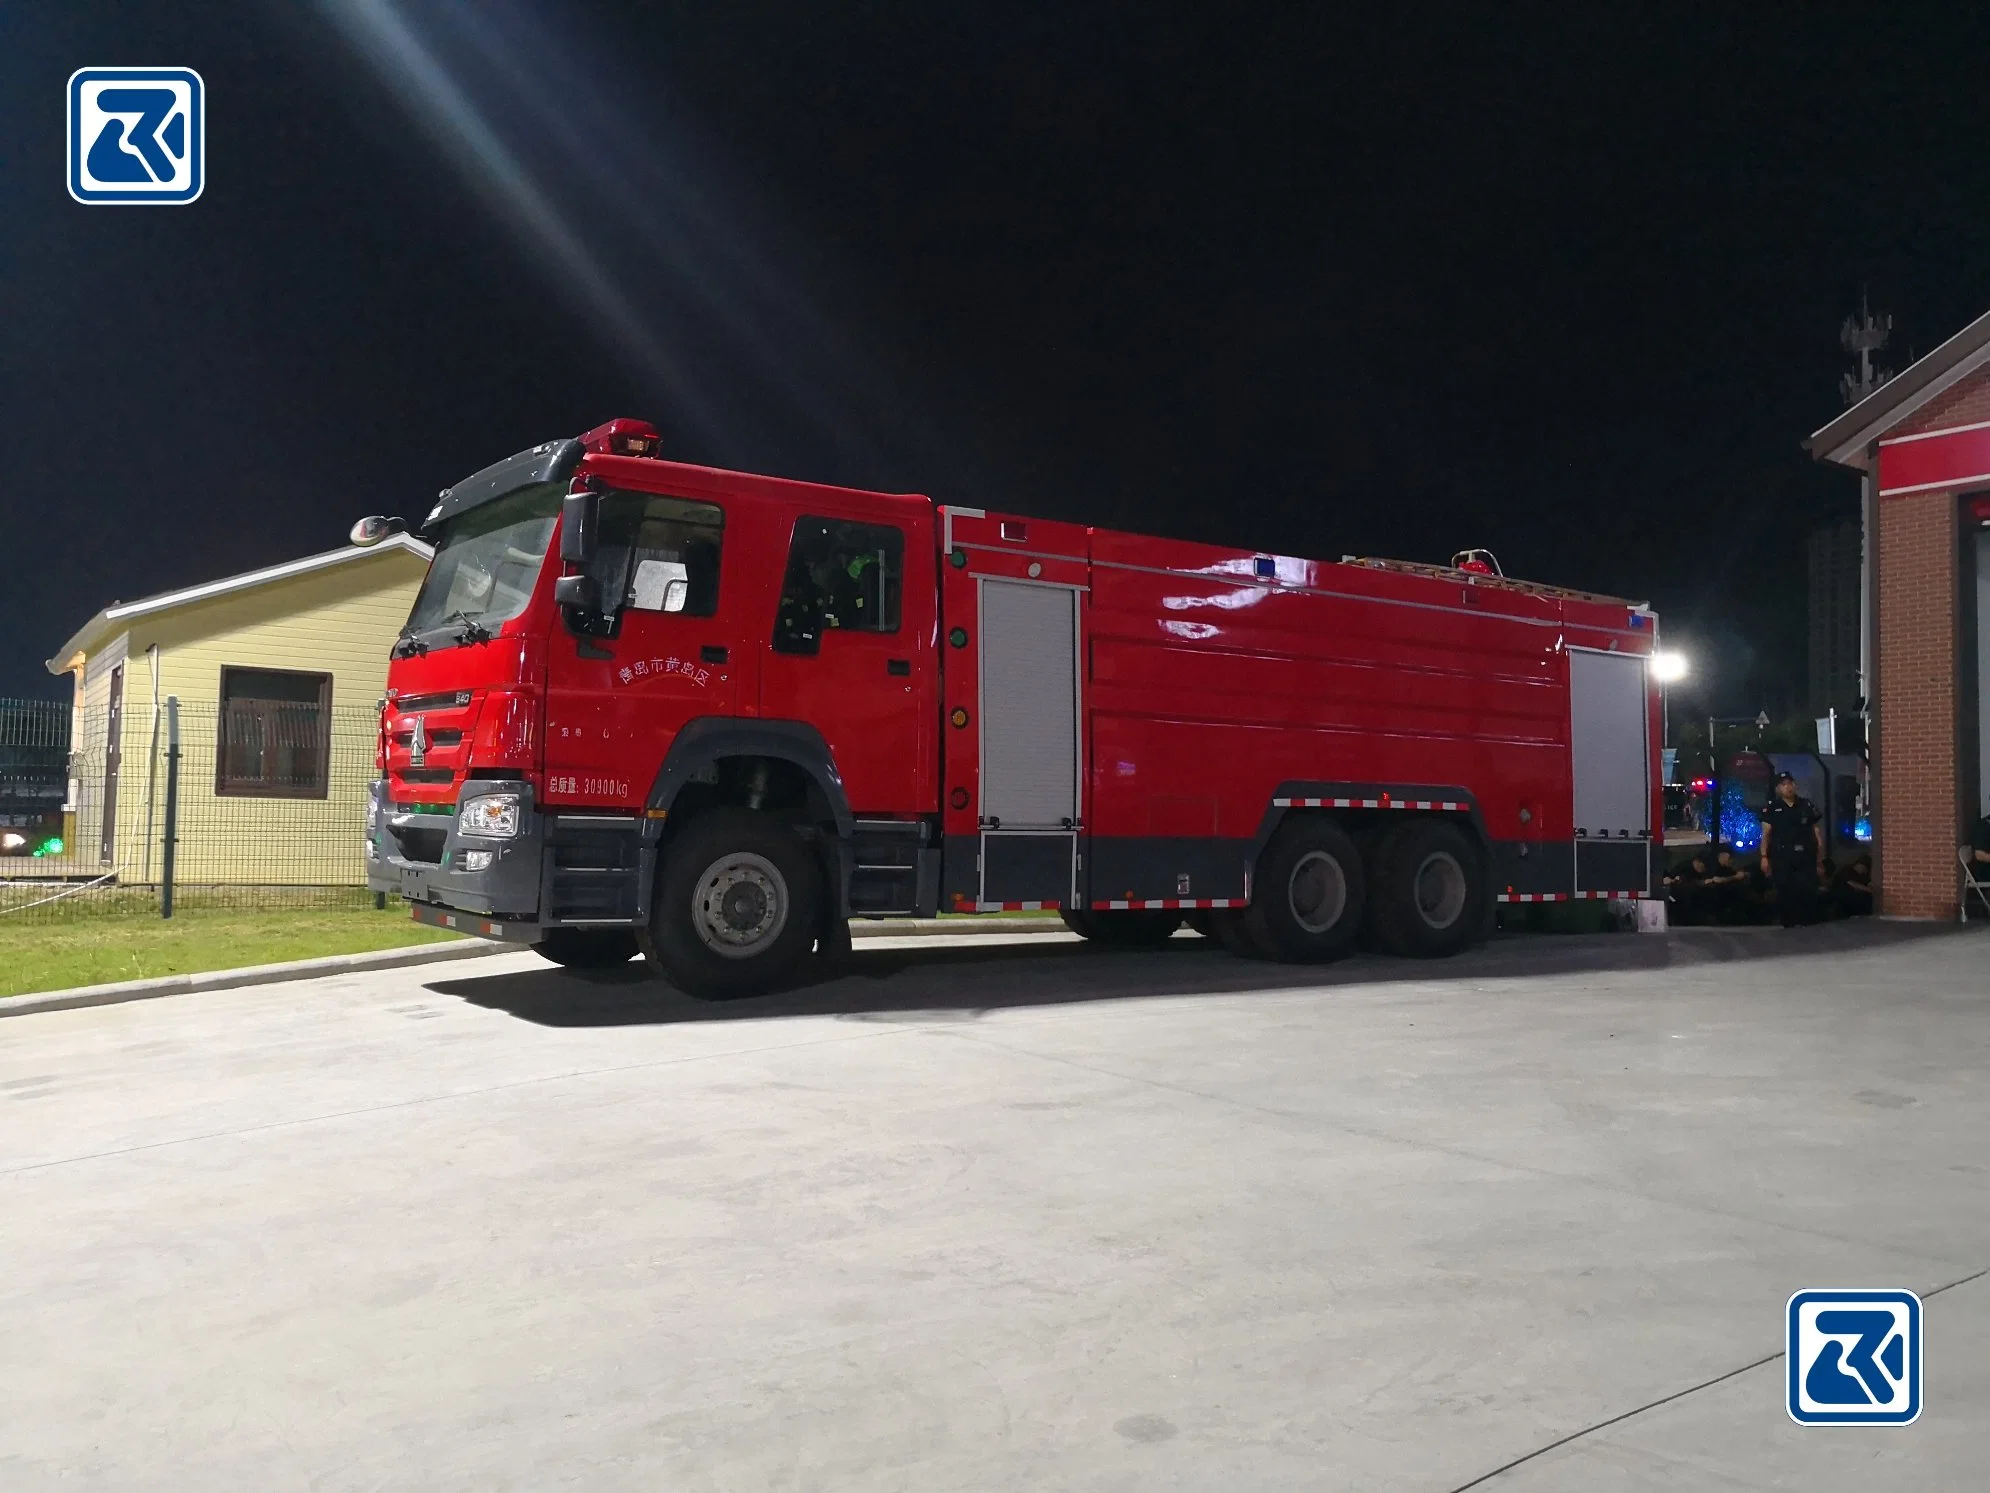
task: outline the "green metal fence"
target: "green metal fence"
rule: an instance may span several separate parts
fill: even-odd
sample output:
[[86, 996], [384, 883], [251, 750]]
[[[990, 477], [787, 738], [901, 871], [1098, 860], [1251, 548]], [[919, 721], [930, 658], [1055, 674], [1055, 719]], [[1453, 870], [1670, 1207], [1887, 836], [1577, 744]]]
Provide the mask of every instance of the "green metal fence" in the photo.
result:
[[69, 919], [143, 917], [216, 908], [361, 906], [367, 902], [363, 835], [368, 788], [375, 774], [377, 718], [373, 710], [233, 699], [227, 703], [171, 701], [111, 719], [36, 702], [0, 702], [0, 801], [34, 805], [35, 824], [0, 830], [21, 840], [0, 843], [0, 946], [8, 926]]

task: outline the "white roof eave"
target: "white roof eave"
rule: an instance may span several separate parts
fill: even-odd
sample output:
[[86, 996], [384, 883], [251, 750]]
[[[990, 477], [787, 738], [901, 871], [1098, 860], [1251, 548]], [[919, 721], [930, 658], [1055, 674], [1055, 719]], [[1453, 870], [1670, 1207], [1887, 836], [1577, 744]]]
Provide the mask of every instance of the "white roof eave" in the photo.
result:
[[433, 548], [406, 533], [392, 535], [374, 546], [363, 547], [350, 545], [265, 568], [104, 608], [83, 625], [45, 665], [52, 675], [68, 672], [76, 667], [86, 652], [85, 642], [108, 625], [250, 589], [378, 555], [393, 548], [412, 554], [425, 563], [433, 558]]

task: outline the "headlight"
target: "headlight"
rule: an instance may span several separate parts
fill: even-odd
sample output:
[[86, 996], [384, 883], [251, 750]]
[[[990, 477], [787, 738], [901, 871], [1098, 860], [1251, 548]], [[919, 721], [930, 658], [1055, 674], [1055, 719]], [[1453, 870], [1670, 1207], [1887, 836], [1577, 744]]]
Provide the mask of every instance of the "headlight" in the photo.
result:
[[511, 838], [518, 833], [521, 800], [518, 794], [491, 794], [469, 800], [463, 804], [459, 816], [459, 829], [462, 834], [494, 838]]

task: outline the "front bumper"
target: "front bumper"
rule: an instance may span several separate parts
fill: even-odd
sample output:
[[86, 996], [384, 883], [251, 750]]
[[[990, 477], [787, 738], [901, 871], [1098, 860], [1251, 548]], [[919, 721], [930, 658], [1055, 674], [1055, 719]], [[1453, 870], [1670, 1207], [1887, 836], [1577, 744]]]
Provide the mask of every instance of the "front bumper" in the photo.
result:
[[445, 907], [416, 902], [411, 905], [412, 918], [417, 923], [502, 942], [534, 943], [544, 936], [544, 929], [537, 922], [490, 918], [452, 910]]
[[[368, 885], [372, 890], [400, 896], [411, 904], [417, 921], [477, 936], [523, 942], [537, 941], [551, 927], [638, 927], [648, 918], [647, 895], [658, 825], [633, 817], [542, 812], [524, 780], [477, 779], [464, 783], [448, 816], [414, 812], [391, 803], [385, 781], [374, 783], [373, 835], [368, 847]], [[518, 834], [505, 839], [465, 834], [460, 827], [462, 806], [471, 799], [499, 793], [519, 795]], [[489, 860], [470, 870], [472, 854]]]

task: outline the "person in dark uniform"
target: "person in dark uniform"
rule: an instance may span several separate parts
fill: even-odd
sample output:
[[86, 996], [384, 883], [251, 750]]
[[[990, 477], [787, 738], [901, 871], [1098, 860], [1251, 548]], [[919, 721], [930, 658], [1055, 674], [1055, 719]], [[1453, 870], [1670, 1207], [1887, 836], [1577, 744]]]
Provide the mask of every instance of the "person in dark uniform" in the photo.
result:
[[1761, 869], [1773, 884], [1781, 923], [1786, 928], [1814, 921], [1817, 896], [1826, 867], [1819, 811], [1798, 793], [1794, 778], [1785, 772], [1776, 779], [1776, 793], [1762, 815]]

